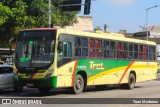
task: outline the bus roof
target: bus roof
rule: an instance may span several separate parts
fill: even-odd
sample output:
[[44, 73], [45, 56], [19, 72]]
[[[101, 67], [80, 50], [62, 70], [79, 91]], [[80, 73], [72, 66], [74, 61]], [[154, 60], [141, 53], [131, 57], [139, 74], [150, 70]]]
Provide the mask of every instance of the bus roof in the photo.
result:
[[132, 43], [146, 44], [151, 45], [156, 45], [156, 44], [155, 42], [143, 40], [131, 38], [126, 38], [124, 35], [116, 33], [109, 33], [111, 32], [107, 33], [96, 33], [84, 31], [71, 30], [67, 29], [57, 28], [34, 28], [30, 29], [25, 29], [20, 31], [38, 30], [57, 30], [57, 33], [69, 34], [83, 37], [99, 38], [100, 39], [107, 39], [115, 41], [131, 42]]
[[102, 39], [107, 39], [115, 41], [132, 42], [130, 43], [134, 43], [145, 44], [152, 45], [156, 45], [156, 43], [152, 41], [149, 41], [137, 39], [131, 38], [127, 38], [121, 34], [115, 33], [101, 33], [103, 34], [90, 32], [78, 31], [74, 30], [62, 29], [58, 29], [58, 32], [61, 33], [72, 34], [73, 35], [85, 37], [97, 38]]

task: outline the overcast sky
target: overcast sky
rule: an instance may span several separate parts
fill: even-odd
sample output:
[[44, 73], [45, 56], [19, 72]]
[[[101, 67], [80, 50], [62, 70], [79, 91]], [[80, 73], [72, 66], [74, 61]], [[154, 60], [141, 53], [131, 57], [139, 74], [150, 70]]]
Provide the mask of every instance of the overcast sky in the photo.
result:
[[[91, 4], [91, 14], [88, 16], [92, 16], [93, 20], [93, 27], [100, 26], [102, 29], [104, 24], [108, 24], [109, 26], [109, 30], [112, 32], [118, 32], [119, 30], [120, 29], [124, 29], [128, 31], [126, 32], [133, 32], [133, 33], [138, 31], [142, 29], [141, 28], [137, 26], [145, 26], [146, 24], [146, 12], [145, 10], [150, 7], [157, 5], [160, 5], [160, 0], [93, 0]], [[148, 11], [148, 25], [160, 25], [160, 7], [155, 7], [157, 8], [153, 8]], [[82, 11], [77, 15], [82, 16], [83, 14], [83, 8], [82, 6]], [[85, 0], [81, 0], [83, 1]]]

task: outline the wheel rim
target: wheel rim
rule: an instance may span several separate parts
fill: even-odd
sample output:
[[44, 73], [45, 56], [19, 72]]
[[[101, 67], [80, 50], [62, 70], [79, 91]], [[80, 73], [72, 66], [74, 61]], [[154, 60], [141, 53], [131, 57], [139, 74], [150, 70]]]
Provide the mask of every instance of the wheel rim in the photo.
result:
[[130, 83], [131, 87], [134, 87], [135, 81], [133, 77], [130, 78]]
[[81, 89], [82, 85], [82, 80], [78, 79], [76, 82], [76, 88], [77, 90]]

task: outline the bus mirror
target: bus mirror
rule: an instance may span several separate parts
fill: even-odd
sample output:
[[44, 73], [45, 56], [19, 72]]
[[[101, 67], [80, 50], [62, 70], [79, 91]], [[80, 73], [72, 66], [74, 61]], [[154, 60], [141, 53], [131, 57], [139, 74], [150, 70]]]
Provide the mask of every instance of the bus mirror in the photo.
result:
[[61, 52], [63, 51], [63, 43], [64, 42], [60, 41], [58, 43], [58, 51]]

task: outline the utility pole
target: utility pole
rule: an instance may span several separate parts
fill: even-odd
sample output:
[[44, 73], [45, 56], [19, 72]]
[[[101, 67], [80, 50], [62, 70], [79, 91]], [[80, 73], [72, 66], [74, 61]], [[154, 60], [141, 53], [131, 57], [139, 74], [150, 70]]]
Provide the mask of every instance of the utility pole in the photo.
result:
[[49, 17], [48, 23], [50, 29], [51, 26], [51, 0], [49, 0], [48, 5], [48, 19]]
[[150, 9], [158, 7], [160, 5], [156, 5], [152, 7], [146, 9], [146, 21], [147, 33], [147, 42], [149, 39], [149, 35], [148, 22], [148, 12]]

